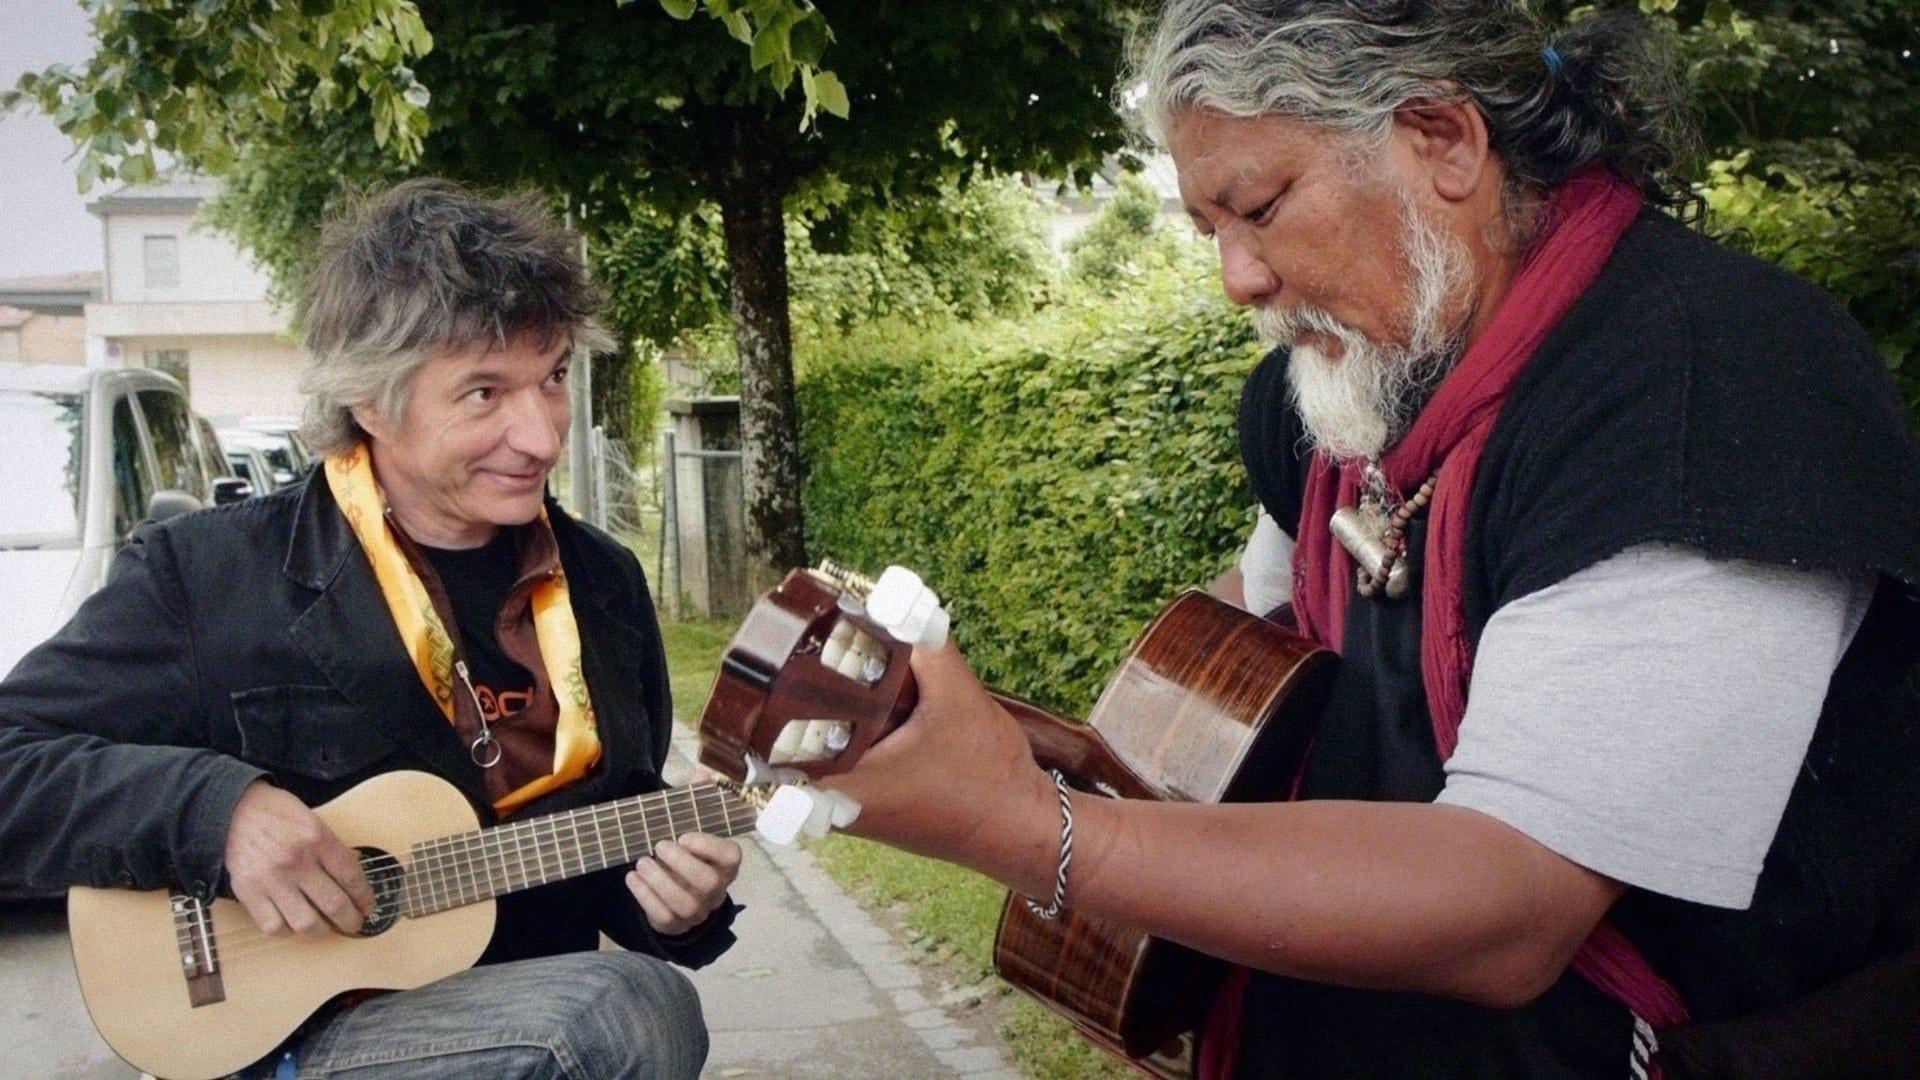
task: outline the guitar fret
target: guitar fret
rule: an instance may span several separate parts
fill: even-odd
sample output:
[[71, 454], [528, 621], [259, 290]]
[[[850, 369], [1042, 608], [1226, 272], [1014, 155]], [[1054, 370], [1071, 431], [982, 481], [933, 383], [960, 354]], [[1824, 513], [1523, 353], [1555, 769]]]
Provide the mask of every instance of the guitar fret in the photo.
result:
[[[587, 872], [590, 865], [588, 858], [580, 820], [580, 811], [576, 810], [569, 813], [565, 824], [566, 834], [563, 847], [562, 864], [564, 875], [570, 877]], [[566, 868], [569, 861], [573, 864], [570, 870]]]
[[755, 816], [752, 808], [715, 785], [656, 792], [414, 844], [402, 888], [402, 910], [410, 916], [425, 915], [618, 865], [629, 865], [652, 850], [656, 844], [694, 830], [731, 836], [746, 830]]
[[431, 911], [443, 911], [440, 902], [440, 851], [435, 851], [426, 857], [426, 873], [420, 882], [426, 886], [426, 910]]
[[528, 832], [533, 836], [536, 867], [540, 875], [538, 884], [543, 885], [552, 880], [547, 851], [543, 845], [547, 838], [540, 827], [541, 822], [536, 821], [527, 823]]
[[631, 866], [635, 861], [631, 852], [631, 839], [629, 829], [624, 819], [627, 801], [623, 800], [614, 806], [616, 834], [619, 838], [621, 849], [621, 860], [623, 865]]
[[470, 854], [472, 843], [469, 839], [456, 846], [450, 854], [452, 858], [452, 896], [456, 904], [470, 902], [467, 898], [471, 888], [471, 861]]
[[545, 827], [547, 834], [553, 845], [550, 862], [552, 875], [550, 880], [560, 880], [569, 875], [566, 866], [566, 849], [561, 837], [562, 819], [569, 815], [561, 814], [548, 819]]

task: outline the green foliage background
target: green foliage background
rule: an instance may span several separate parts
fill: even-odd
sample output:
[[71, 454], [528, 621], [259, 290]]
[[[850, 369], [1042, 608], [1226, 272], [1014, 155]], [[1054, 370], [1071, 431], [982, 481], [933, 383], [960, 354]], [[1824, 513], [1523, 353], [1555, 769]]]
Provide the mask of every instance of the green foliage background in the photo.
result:
[[1124, 267], [1110, 282], [1066, 290], [1057, 302], [1029, 317], [933, 324], [886, 319], [814, 346], [801, 378], [810, 548], [855, 566], [910, 565], [950, 601], [959, 638], [982, 677], [1003, 688], [1083, 716], [1130, 637], [1177, 591], [1206, 581], [1230, 564], [1253, 519], [1233, 427], [1240, 385], [1261, 351], [1246, 319], [1227, 305], [1204, 262], [1205, 248], [1180, 247], [1166, 257]]

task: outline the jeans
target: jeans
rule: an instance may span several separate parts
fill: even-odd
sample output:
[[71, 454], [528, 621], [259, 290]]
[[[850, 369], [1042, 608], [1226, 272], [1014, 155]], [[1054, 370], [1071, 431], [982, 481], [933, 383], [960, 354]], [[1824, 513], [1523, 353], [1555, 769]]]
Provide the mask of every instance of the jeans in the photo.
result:
[[482, 1077], [497, 1080], [695, 1080], [707, 1056], [708, 1037], [696, 991], [683, 972], [662, 960], [634, 952], [600, 950], [474, 968], [423, 987], [370, 999], [311, 1024], [293, 1043], [298, 1072], [277, 1053], [241, 1075], [246, 1077], [297, 1076], [298, 1080], [449, 1080]]

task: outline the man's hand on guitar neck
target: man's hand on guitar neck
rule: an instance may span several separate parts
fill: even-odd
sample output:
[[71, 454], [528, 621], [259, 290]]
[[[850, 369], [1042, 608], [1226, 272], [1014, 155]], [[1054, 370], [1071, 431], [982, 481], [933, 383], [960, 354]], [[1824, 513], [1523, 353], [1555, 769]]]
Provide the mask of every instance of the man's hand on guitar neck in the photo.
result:
[[[703, 833], [688, 833], [656, 845], [651, 857], [640, 859], [624, 879], [655, 933], [668, 937], [680, 937], [698, 929], [726, 899], [728, 890], [738, 873], [743, 855], [736, 841]], [[713, 774], [697, 766], [688, 777], [687, 786], [714, 781]]]
[[244, 790], [233, 812], [225, 849], [225, 868], [234, 896], [264, 932], [274, 936], [290, 933], [321, 939], [333, 933], [356, 933], [375, 906], [375, 897], [362, 869], [358, 853], [344, 844], [297, 796], [258, 779]]
[[1021, 727], [972, 672], [960, 651], [951, 642], [938, 648], [915, 648], [910, 659], [920, 699], [908, 722], [870, 748], [853, 770], [820, 779], [818, 786], [843, 793], [859, 803], [861, 812], [848, 831], [925, 855], [960, 862], [1041, 896], [1050, 892], [1060, 839], [1058, 796], [1051, 778], [1038, 766]]

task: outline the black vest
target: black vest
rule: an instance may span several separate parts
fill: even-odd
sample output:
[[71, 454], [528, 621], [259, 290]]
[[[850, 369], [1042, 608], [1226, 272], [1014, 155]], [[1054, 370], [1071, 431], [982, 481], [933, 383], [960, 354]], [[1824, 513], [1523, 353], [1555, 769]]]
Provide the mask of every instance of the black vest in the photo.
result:
[[[1749, 910], [1728, 911], [1630, 889], [1610, 916], [1685, 1000], [1698, 1026], [1666, 1036], [1670, 1072], [1683, 1073], [1726, 1026], [1757, 1015], [1790, 1029], [1794, 1002], [1912, 944], [1915, 853], [1920, 850], [1920, 450], [1880, 356], [1825, 294], [1776, 268], [1719, 247], [1651, 209], [1629, 229], [1603, 273], [1529, 361], [1499, 418], [1475, 479], [1467, 536], [1466, 617], [1475, 640], [1495, 610], [1638, 543], [1670, 542], [1718, 555], [1880, 576], [1876, 597], [1838, 671]], [[1429, 996], [1345, 989], [1256, 974], [1248, 993], [1241, 1077], [1627, 1077], [1632, 1020], [1627, 1011], [1570, 971], [1538, 1001], [1518, 1010], [1494, 1010]], [[1432, 801], [1444, 782], [1421, 681], [1419, 597], [1383, 603], [1351, 596], [1340, 673], [1302, 784], [1303, 797]], [[1300, 515], [1304, 444], [1278, 350], [1249, 377], [1239, 413], [1243, 457], [1263, 508], [1292, 533]], [[1410, 557], [1423, 556], [1424, 529], [1414, 528]]]

